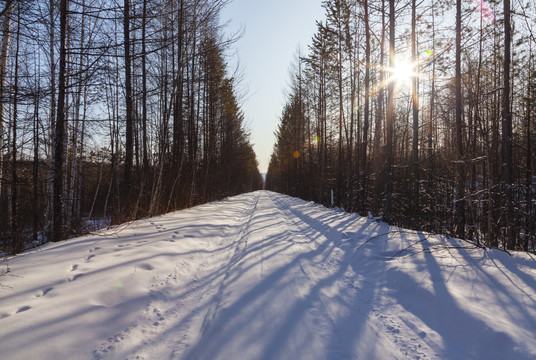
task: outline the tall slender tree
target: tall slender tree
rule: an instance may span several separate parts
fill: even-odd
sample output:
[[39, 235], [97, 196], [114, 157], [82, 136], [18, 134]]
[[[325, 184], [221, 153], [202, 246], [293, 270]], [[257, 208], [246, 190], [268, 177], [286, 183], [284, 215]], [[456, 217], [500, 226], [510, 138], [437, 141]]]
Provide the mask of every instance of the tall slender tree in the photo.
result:
[[5, 106], [7, 94], [5, 91], [6, 86], [6, 82], [8, 61], [9, 49], [11, 38], [11, 22], [14, 0], [7, 0], [0, 19], [2, 22], [2, 36], [0, 54], [0, 196], [2, 192], [3, 165], [4, 161], [3, 157], [4, 151], [4, 137], [5, 130], [4, 122]]
[[457, 193], [455, 213], [456, 215], [456, 235], [461, 238], [465, 238], [465, 172], [464, 165], [463, 142], [462, 111], [462, 92], [461, 57], [462, 51], [461, 47], [462, 27], [462, 0], [456, 0], [456, 37], [455, 46], [456, 50], [455, 71], [455, 91], [456, 103], [455, 107], [456, 129], [457, 168]]
[[419, 157], [419, 110], [418, 81], [418, 77], [416, 73], [418, 73], [419, 69], [417, 54], [416, 24], [417, 10], [416, 0], [412, 0], [411, 29], [411, 53], [412, 69], [414, 73], [411, 79], [412, 107], [413, 127], [413, 163], [414, 183], [413, 196], [414, 200], [413, 207], [413, 212], [414, 212], [412, 221], [415, 221], [420, 211], [420, 180]]
[[14, 67], [13, 102], [12, 136], [12, 151], [11, 178], [11, 231], [13, 243], [13, 252], [16, 253], [23, 249], [21, 237], [19, 221], [19, 202], [18, 189], [19, 185], [18, 176], [18, 161], [17, 157], [18, 153], [17, 149], [18, 121], [19, 111], [18, 107], [19, 101], [19, 62], [20, 48], [21, 26], [21, 9], [19, 5], [17, 8], [17, 27], [16, 34], [15, 57]]
[[504, 180], [506, 195], [506, 205], [507, 211], [506, 215], [507, 237], [507, 242], [506, 247], [512, 250], [516, 248], [516, 221], [514, 212], [513, 195], [513, 170], [512, 147], [512, 117], [510, 105], [510, 88], [511, 42], [511, 9], [510, 0], [503, 0], [504, 16], [504, 48], [503, 79], [504, 85], [502, 115], [502, 137], [504, 173]]
[[125, 75], [125, 97], [126, 113], [125, 160], [125, 188], [127, 192], [130, 191], [132, 181], [131, 176], [133, 164], [133, 152], [134, 148], [133, 137], [134, 121], [132, 87], [131, 51], [130, 30], [130, 0], [124, 0], [124, 15], [123, 20], [124, 42], [124, 53]]
[[143, 0], [142, 21], [142, 47], [141, 51], [142, 83], [142, 148], [143, 166], [144, 172], [148, 171], [149, 164], [148, 155], [148, 144], [147, 123], [148, 119], [147, 98], [148, 97], [147, 90], [147, 20], [147, 0]]
[[[393, 162], [393, 137], [395, 114], [395, 96], [394, 92], [395, 88], [395, 84], [392, 78], [388, 85], [388, 98], [386, 122], [386, 143], [385, 166], [384, 170], [385, 174], [385, 197], [384, 212], [386, 220], [391, 220], [393, 216], [392, 208], [393, 176], [392, 170]], [[389, 68], [394, 69], [396, 65], [395, 56], [395, 41], [396, 37], [395, 28], [395, 0], [389, 0]]]
[[53, 216], [52, 235], [51, 237], [53, 241], [61, 241], [63, 237], [63, 177], [64, 169], [63, 165], [65, 156], [64, 151], [65, 131], [66, 119], [65, 115], [66, 111], [65, 107], [66, 87], [67, 51], [67, 15], [69, 0], [60, 0], [59, 6], [60, 20], [60, 41], [58, 93], [57, 113], [57, 117], [55, 125], [54, 148], [54, 168], [53, 191]]
[[360, 211], [365, 212], [367, 205], [366, 197], [367, 179], [367, 157], [369, 124], [370, 120], [370, 82], [371, 63], [370, 59], [371, 53], [371, 35], [369, 17], [369, 4], [368, 0], [363, 0], [363, 8], [365, 32], [365, 95], [364, 112], [363, 135], [363, 142], [361, 156], [361, 164], [362, 172], [360, 188], [362, 193], [360, 198], [362, 203]]

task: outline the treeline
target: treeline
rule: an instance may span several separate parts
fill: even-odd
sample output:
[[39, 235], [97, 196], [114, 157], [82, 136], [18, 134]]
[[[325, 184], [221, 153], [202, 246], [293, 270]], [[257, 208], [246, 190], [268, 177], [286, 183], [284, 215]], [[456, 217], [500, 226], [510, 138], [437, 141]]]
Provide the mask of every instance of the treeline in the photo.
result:
[[25, 248], [29, 242], [57, 241], [84, 231], [88, 221], [95, 219], [116, 223], [154, 215], [261, 188], [262, 180], [244, 122], [236, 89], [236, 77], [227, 69], [226, 52], [238, 36], [225, 37], [219, 15], [227, 0], [24, 0], [0, 0], [1, 45], [0, 58], [0, 237], [4, 252], [15, 253]]
[[318, 25], [307, 54], [299, 54], [295, 64], [287, 103], [283, 111], [266, 180], [266, 188], [330, 205], [332, 190], [334, 205], [365, 215], [379, 215], [394, 225], [458, 236], [488, 246], [534, 251], [536, 244], [536, 180], [534, 176], [534, 118], [536, 99], [536, 36], [536, 2], [437, 0], [418, 1], [326, 0], [323, 4], [327, 16]]

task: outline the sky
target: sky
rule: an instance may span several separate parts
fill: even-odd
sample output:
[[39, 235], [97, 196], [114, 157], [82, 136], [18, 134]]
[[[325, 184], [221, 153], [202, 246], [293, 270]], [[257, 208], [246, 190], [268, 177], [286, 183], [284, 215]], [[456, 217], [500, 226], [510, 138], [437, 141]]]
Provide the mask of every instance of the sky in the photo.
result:
[[324, 20], [324, 11], [321, 6], [323, 0], [233, 0], [222, 12], [222, 22], [230, 21], [225, 32], [229, 34], [243, 28], [245, 32], [243, 37], [234, 45], [229, 62], [229, 70], [233, 72], [238, 58], [243, 76], [239, 91], [247, 92], [242, 102], [247, 127], [251, 134], [250, 139], [254, 146], [261, 173], [266, 173], [275, 140], [274, 132], [277, 128], [282, 110], [285, 103], [289, 80], [289, 70], [299, 47], [304, 54], [316, 29], [316, 20]]

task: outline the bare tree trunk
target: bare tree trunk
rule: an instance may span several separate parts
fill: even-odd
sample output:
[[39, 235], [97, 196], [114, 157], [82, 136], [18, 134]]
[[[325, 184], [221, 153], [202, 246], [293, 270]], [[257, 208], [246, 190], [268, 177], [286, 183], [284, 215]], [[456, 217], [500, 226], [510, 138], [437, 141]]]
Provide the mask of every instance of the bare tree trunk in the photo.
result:
[[195, 98], [196, 70], [196, 62], [197, 40], [197, 10], [195, 5], [193, 10], [192, 27], [191, 29], [192, 33], [192, 53], [190, 75], [190, 105], [190, 110], [188, 126], [188, 153], [189, 161], [191, 168], [192, 173], [195, 166], [195, 128], [196, 126], [195, 122], [196, 118], [195, 113]]
[[133, 108], [131, 76], [130, 31], [130, 0], [124, 0], [124, 17], [123, 21], [124, 39], [124, 50], [125, 72], [125, 80], [126, 124], [125, 160], [125, 185], [126, 193], [128, 193], [131, 186], [131, 175], [133, 163]]
[[[74, 102], [74, 121], [72, 133], [71, 170], [69, 190], [67, 216], [71, 218], [69, 221], [78, 225], [79, 219], [77, 199], [78, 194], [77, 190], [81, 181], [81, 170], [83, 134], [83, 128], [81, 133], [80, 130], [80, 115], [82, 103], [82, 95], [85, 91], [84, 82], [84, 64], [82, 50], [79, 56], [78, 73], [80, 74], [78, 80], [78, 87]], [[85, 0], [83, 0], [82, 5], [83, 9], [82, 14], [81, 27], [80, 48], [84, 50], [85, 32]], [[79, 151], [79, 137], [80, 139], [80, 157], [77, 158]]]
[[[72, 200], [70, 197], [70, 184], [68, 181], [68, 173], [69, 159], [73, 164], [74, 155], [69, 152], [69, 128], [68, 123], [70, 106], [70, 101], [73, 101], [74, 95], [72, 92], [67, 91], [71, 85], [71, 78], [66, 76], [65, 85], [66, 92], [65, 93], [64, 109], [65, 117], [64, 125], [63, 156], [63, 202], [62, 206], [63, 212], [63, 227], [64, 231], [68, 229], [71, 230], [71, 216]], [[66, 57], [66, 68], [65, 73], [68, 74], [76, 70], [74, 67], [74, 63], [71, 63], [72, 55], [67, 52]], [[66, 30], [66, 49], [71, 45], [71, 39], [72, 33], [69, 29], [69, 17], [67, 17]]]
[[[393, 179], [392, 169], [393, 161], [393, 129], [395, 116], [394, 111], [395, 94], [394, 93], [394, 82], [390, 81], [388, 85], [388, 101], [386, 126], [387, 136], [387, 142], [385, 160], [385, 205], [384, 212], [386, 221], [392, 220], [392, 193], [393, 187], [392, 183]], [[390, 23], [389, 30], [390, 35], [389, 64], [391, 69], [395, 67], [395, 0], [389, 0], [389, 19]]]
[[[481, 87], [482, 60], [483, 56], [482, 49], [483, 51], [483, 10], [481, 6], [479, 30], [479, 52], [477, 72], [476, 82], [475, 113], [475, 129], [474, 131], [476, 139], [476, 135], [478, 128], [482, 129], [482, 121], [480, 113], [481, 111], [480, 101]], [[486, 174], [487, 170], [487, 166], [483, 164], [482, 168], [483, 176], [483, 187], [487, 186], [486, 181], [489, 175], [490, 174]], [[480, 233], [482, 232], [477, 232], [476, 241], [479, 246], [480, 244]], [[487, 156], [486, 163], [487, 165], [489, 163], [489, 159]], [[489, 206], [490, 205], [488, 202], [488, 214], [490, 213]], [[476, 140], [474, 144], [476, 150]], [[484, 207], [482, 205], [482, 211], [484, 211]], [[486, 222], [483, 219], [482, 223]], [[486, 147], [487, 150], [487, 144]]]
[[[83, 108], [81, 118], [76, 121], [81, 124], [77, 124], [77, 132], [79, 133], [79, 145], [76, 147], [80, 150], [73, 151], [74, 156], [72, 166], [75, 168], [74, 175], [75, 180], [71, 188], [72, 196], [71, 198], [72, 202], [71, 217], [78, 226], [82, 225], [81, 218], [82, 186], [84, 179], [83, 175], [84, 142], [86, 127], [86, 121], [85, 121], [87, 113], [87, 85], [82, 89], [83, 95]], [[82, 126], [80, 130], [78, 130], [78, 126]], [[76, 157], [77, 153], [79, 157]]]
[[184, 35], [184, 1], [180, 0], [179, 9], [179, 19], [178, 46], [177, 63], [178, 67], [176, 83], [176, 91], [174, 104], [173, 123], [173, 157], [176, 164], [181, 161], [183, 150], [183, 102], [183, 89], [184, 83], [183, 78], [184, 66], [183, 61]]
[[88, 217], [88, 221], [90, 221], [92, 217], [95, 205], [100, 188], [103, 170], [104, 164], [104, 159], [102, 159], [100, 163], [99, 176], [98, 174], [97, 184], [96, 188], [91, 207], [89, 213]]
[[456, 215], [456, 235], [460, 238], [465, 238], [465, 183], [464, 158], [463, 150], [462, 107], [461, 71], [461, 6], [462, 0], [457, 0], [456, 5], [456, 61], [455, 65], [456, 69], [455, 81], [456, 95], [456, 132], [457, 154], [457, 188], [456, 207], [455, 211]]
[[504, 180], [506, 188], [507, 213], [506, 215], [507, 237], [507, 248], [511, 250], [516, 249], [516, 221], [514, 212], [513, 195], [513, 170], [512, 147], [512, 117], [510, 105], [510, 75], [511, 53], [511, 37], [510, 0], [503, 0], [504, 10], [504, 34], [505, 38], [504, 51], [504, 83], [502, 116], [503, 124], [503, 162], [505, 167], [504, 172]]
[[[49, 27], [50, 32], [49, 45], [50, 67], [50, 109], [49, 126], [50, 138], [52, 141], [48, 156], [48, 162], [47, 179], [54, 179], [54, 148], [55, 144], [53, 143], [56, 136], [55, 133], [56, 109], [57, 104], [56, 97], [56, 75], [55, 52], [55, 25], [56, 21], [54, 9], [56, 8], [55, 0], [49, 0]], [[53, 181], [47, 181], [48, 200], [46, 221], [49, 223], [53, 222], [54, 210], [53, 208], [54, 204], [54, 198]]]
[[148, 160], [147, 127], [147, 77], [146, 54], [146, 34], [147, 12], [147, 0], [143, 0], [142, 28], [142, 94], [142, 141], [143, 165], [144, 173], [146, 176], [148, 169]]
[[115, 147], [114, 143], [115, 139], [115, 104], [112, 85], [112, 81], [109, 81], [109, 86], [106, 86], [107, 97], [107, 106], [108, 118], [110, 119], [108, 124], [109, 128], [110, 138], [110, 176], [108, 189], [105, 200], [103, 211], [103, 218], [106, 219], [109, 200], [112, 194], [113, 186], [115, 179], [117, 175], [115, 172], [115, 155], [114, 151]]
[[60, 0], [60, 65], [57, 116], [55, 127], [54, 152], [54, 172], [53, 195], [53, 214], [52, 241], [61, 241], [63, 237], [63, 214], [62, 210], [63, 204], [63, 166], [64, 156], [63, 149], [65, 133], [65, 115], [66, 73], [66, 35], [67, 13], [68, 0]]
[[[342, 41], [343, 33], [341, 27], [341, 9], [337, 8], [339, 12], [337, 20], [337, 42], [338, 46], [337, 69], [337, 77], [339, 101], [339, 121], [338, 128], [339, 126], [338, 153], [337, 192], [338, 202], [340, 206], [344, 206], [343, 198], [344, 200], [344, 181], [343, 179], [345, 175], [343, 145], [343, 122], [345, 127], [344, 111], [343, 86], [343, 56]], [[348, 138], [347, 131], [346, 132], [346, 138]]]
[[364, 113], [363, 136], [362, 154], [361, 163], [362, 171], [360, 191], [361, 189], [361, 209], [363, 215], [367, 208], [366, 190], [367, 170], [367, 159], [368, 137], [370, 113], [370, 65], [371, 39], [369, 19], [369, 7], [368, 0], [364, 0], [363, 4], [364, 10], [365, 41], [365, 96]]
[[[411, 80], [412, 102], [413, 128], [413, 170], [414, 174], [413, 205], [413, 217], [412, 221], [414, 226], [417, 224], [420, 213], [420, 180], [419, 157], [419, 99], [417, 89], [418, 76], [414, 75]], [[418, 73], [419, 69], [416, 48], [417, 48], [416, 41], [416, 0], [412, 0], [412, 20], [411, 41], [412, 63], [413, 67], [417, 69], [414, 72]]]
[[[380, 60], [379, 83], [380, 84], [378, 92], [378, 109], [375, 122], [374, 145], [375, 161], [374, 170], [376, 178], [376, 186], [375, 191], [378, 195], [385, 189], [385, 181], [384, 174], [381, 173], [381, 165], [383, 157], [382, 152], [382, 122], [385, 114], [384, 109], [384, 89], [382, 85], [384, 82], [385, 74], [383, 69], [385, 57], [384, 51], [385, 47], [385, 0], [381, 0], [381, 10], [382, 22], [380, 44]], [[380, 196], [375, 196], [374, 208], [379, 209]]]
[[[532, 214], [532, 195], [531, 197], [532, 189], [532, 160], [531, 137], [531, 95], [532, 97], [530, 89], [527, 102], [527, 131], [527, 156], [526, 182], [526, 186], [527, 220], [527, 233], [529, 234], [525, 240], [523, 250], [528, 251], [529, 249], [528, 239], [533, 236], [533, 224], [531, 219], [533, 219]], [[529, 81], [529, 89], [531, 85]]]
[[14, 82], [13, 105], [12, 143], [12, 161], [11, 174], [12, 188], [11, 199], [12, 204], [11, 211], [11, 230], [13, 245], [12, 249], [14, 253], [20, 252], [23, 248], [21, 230], [19, 227], [18, 202], [18, 178], [17, 169], [18, 165], [17, 160], [17, 134], [19, 86], [19, 61], [20, 39], [20, 6], [18, 7], [18, 15], [16, 39]]
[[11, 33], [10, 29], [11, 25], [11, 20], [13, 5], [13, 1], [8, 1], [3, 12], [2, 39], [0, 57], [0, 196], [2, 192], [3, 165], [4, 159], [3, 160], [4, 148], [4, 131], [5, 133], [4, 122], [5, 103], [4, 99], [6, 96], [5, 89], [8, 59], [9, 49], [11, 37]]
[[[432, 60], [432, 74], [431, 79], [430, 102], [428, 130], [428, 138], [427, 140], [429, 164], [429, 171], [427, 188], [428, 192], [428, 197], [430, 202], [429, 206], [430, 210], [430, 231], [435, 230], [436, 216], [436, 197], [434, 192], [435, 164], [433, 142], [435, 114], [435, 90], [436, 68], [436, 59], [435, 56]], [[432, 45], [432, 54], [435, 54], [435, 18], [434, 5], [432, 5]]]
[[[533, 231], [534, 227], [532, 219], [533, 219], [532, 211], [532, 158], [531, 135], [532, 96], [533, 78], [532, 79], [533, 73], [532, 60], [530, 60], [529, 67], [529, 74], [527, 94], [527, 115], [526, 134], [527, 138], [526, 161], [526, 193], [527, 213], [526, 217], [527, 231], [527, 235], [523, 244], [523, 250], [529, 251], [529, 238], [531, 238], [534, 247], [534, 242]], [[529, 52], [529, 58], [532, 59], [532, 46]]]
[[[33, 147], [34, 145], [33, 154], [33, 202], [34, 206], [33, 213], [33, 241], [37, 243], [38, 237], [40, 207], [37, 205], [40, 203], [38, 190], [39, 184], [39, 107], [40, 103], [38, 94], [34, 99], [34, 107], [33, 130]], [[36, 81], [35, 86], [39, 95], [40, 92], [40, 77], [36, 74]], [[41, 70], [39, 64], [39, 72]]]

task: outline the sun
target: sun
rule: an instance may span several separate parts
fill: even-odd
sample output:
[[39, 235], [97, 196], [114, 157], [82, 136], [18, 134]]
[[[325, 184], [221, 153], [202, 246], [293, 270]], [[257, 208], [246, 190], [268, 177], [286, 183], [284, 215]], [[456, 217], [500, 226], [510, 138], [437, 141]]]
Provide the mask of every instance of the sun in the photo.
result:
[[396, 61], [395, 67], [391, 69], [392, 75], [392, 81], [394, 81], [401, 84], [405, 84], [409, 86], [411, 83], [411, 79], [416, 75], [414, 71], [414, 65], [409, 61], [405, 59], [401, 59]]
[[[377, 66], [377, 68], [389, 74], [389, 77], [380, 84], [380, 88], [386, 87], [390, 84], [397, 84], [403, 87], [411, 88], [412, 80], [416, 78], [420, 78], [424, 75], [418, 72], [419, 65], [419, 61], [412, 62], [409, 57], [402, 57], [396, 58], [395, 63], [393, 67], [387, 66]], [[431, 56], [431, 51], [427, 51], [425, 56]]]

